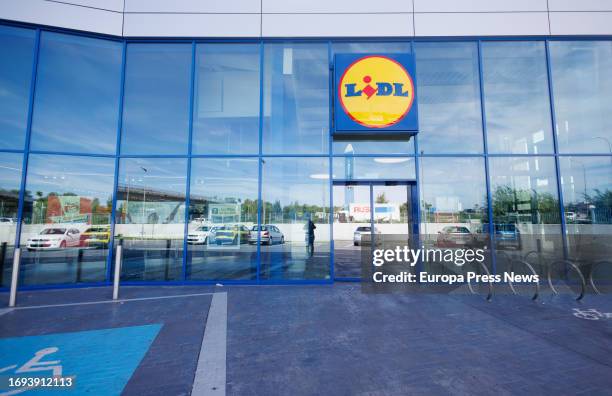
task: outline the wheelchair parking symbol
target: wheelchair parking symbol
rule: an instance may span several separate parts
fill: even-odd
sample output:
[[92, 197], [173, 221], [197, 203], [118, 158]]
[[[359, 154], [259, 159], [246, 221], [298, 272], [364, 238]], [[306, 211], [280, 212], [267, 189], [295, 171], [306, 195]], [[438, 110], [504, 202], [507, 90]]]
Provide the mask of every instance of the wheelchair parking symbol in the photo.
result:
[[[48, 385], [53, 385], [54, 381], [45, 381], [53, 378], [58, 379], [62, 378], [63, 371], [63, 367], [60, 360], [44, 360], [49, 355], [53, 355], [60, 349], [56, 347], [49, 347], [37, 351], [32, 358], [27, 361], [22, 365], [15, 364], [0, 368], [0, 374], [7, 378], [8, 386], [13, 389], [7, 392], [0, 393], [0, 396], [6, 396], [19, 394], [38, 387]], [[70, 376], [68, 382], [65, 377], [60, 383], [71, 387], [76, 376]]]
[[45, 395], [61, 395], [68, 391], [70, 395], [120, 395], [161, 329], [161, 324], [145, 325], [73, 332], [9, 338], [0, 338], [0, 396], [35, 393], [43, 390]]

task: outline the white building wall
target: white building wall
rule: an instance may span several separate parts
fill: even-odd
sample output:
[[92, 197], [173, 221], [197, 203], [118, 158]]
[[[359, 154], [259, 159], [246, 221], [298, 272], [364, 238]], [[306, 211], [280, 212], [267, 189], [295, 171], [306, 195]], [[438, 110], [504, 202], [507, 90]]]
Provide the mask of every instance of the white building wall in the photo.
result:
[[590, 35], [612, 35], [612, 0], [344, 0], [82, 0], [0, 0], [0, 19], [20, 21], [127, 37], [304, 37], [346, 36], [380, 37], [443, 36]]
[[[123, 0], [72, 0], [68, 3], [43, 0], [0, 0], [0, 18], [10, 20], [87, 31], [118, 36], [122, 35], [123, 17]], [[97, 5], [96, 9], [91, 5]]]

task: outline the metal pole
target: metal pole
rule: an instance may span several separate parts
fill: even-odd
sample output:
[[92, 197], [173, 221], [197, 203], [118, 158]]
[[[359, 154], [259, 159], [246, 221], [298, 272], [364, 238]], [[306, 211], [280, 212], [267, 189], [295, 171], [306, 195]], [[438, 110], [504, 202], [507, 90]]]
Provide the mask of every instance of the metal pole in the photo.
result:
[[3, 283], [3, 278], [4, 272], [5, 262], [7, 247], [7, 242], [3, 242], [0, 246], [0, 285], [4, 284]]
[[119, 295], [119, 284], [121, 271], [122, 259], [122, 245], [117, 245], [116, 249], [115, 262], [114, 276], [113, 287], [113, 300], [117, 300]]
[[16, 303], [16, 298], [18, 282], [19, 273], [20, 257], [21, 249], [17, 247], [14, 249], [13, 266], [12, 272], [11, 283], [9, 303], [9, 307], [14, 307]]

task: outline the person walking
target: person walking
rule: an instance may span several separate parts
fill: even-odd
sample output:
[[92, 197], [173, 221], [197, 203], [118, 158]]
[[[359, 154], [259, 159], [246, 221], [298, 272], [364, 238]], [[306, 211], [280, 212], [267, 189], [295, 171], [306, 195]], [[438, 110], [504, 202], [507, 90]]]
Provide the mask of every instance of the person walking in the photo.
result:
[[307, 226], [306, 224], [307, 231], [306, 235], [307, 239], [307, 252], [310, 258], [314, 255], [314, 249], [315, 231], [316, 227], [311, 218], [309, 216]]

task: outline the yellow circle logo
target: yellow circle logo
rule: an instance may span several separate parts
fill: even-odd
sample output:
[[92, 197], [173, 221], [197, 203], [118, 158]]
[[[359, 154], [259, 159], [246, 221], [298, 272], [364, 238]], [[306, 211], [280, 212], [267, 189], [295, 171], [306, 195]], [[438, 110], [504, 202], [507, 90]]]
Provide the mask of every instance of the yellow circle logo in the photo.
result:
[[402, 120], [411, 109], [414, 99], [414, 84], [412, 78], [403, 66], [393, 59], [379, 55], [362, 57], [349, 65], [340, 79], [338, 89], [339, 100], [346, 114], [353, 120], [363, 126], [373, 128], [384, 128], [395, 124]]

